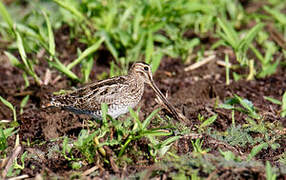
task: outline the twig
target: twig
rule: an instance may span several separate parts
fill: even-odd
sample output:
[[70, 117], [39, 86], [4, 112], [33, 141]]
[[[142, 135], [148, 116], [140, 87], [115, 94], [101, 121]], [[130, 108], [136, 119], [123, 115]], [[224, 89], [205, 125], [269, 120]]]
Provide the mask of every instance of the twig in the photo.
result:
[[221, 60], [217, 60], [216, 63], [221, 66], [232, 68], [232, 64], [230, 63], [227, 64], [225, 61]]
[[11, 178], [7, 179], [8, 180], [19, 180], [29, 178], [29, 176], [25, 174], [26, 175], [23, 175]]
[[193, 64], [189, 66], [184, 69], [186, 71], [190, 71], [198, 68], [204, 65], [205, 64], [209, 63], [210, 61], [215, 60], [216, 56], [217, 55], [212, 55], [208, 57], [207, 57], [200, 61]]
[[48, 69], [47, 68], [44, 78], [44, 85], [48, 85], [51, 80], [51, 71]]
[[17, 157], [21, 151], [22, 149], [22, 148], [20, 145], [16, 147], [13, 152], [7, 163], [5, 168], [3, 172], [2, 171], [2, 176], [4, 180], [9, 170], [13, 164], [13, 162]]
[[181, 137], [182, 138], [195, 139], [201, 138], [204, 136], [202, 134], [192, 133], [188, 133], [190, 134], [186, 134]]
[[9, 120], [3, 119], [4, 120], [0, 120], [0, 123], [9, 123], [13, 120]]
[[95, 166], [87, 170], [82, 173], [82, 176], [87, 176], [93, 172], [98, 169], [98, 166]]

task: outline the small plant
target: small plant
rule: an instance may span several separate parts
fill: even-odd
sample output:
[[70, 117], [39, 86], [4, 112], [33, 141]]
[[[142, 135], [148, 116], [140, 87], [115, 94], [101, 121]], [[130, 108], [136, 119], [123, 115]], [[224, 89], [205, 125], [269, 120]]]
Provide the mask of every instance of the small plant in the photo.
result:
[[219, 105], [220, 108], [235, 110], [241, 112], [242, 112], [248, 115], [252, 118], [256, 119], [260, 119], [261, 117], [256, 111], [254, 106], [252, 102], [246, 99], [244, 99], [237, 95], [234, 95], [234, 97], [229, 99], [223, 104]]
[[8, 128], [4, 129], [0, 128], [0, 154], [3, 159], [6, 156], [5, 151], [5, 150], [8, 146], [7, 138], [15, 134], [17, 132], [13, 130], [16, 128], [11, 127], [13, 128]]
[[204, 121], [204, 117], [200, 115], [198, 117], [201, 122], [202, 120], [202, 122], [199, 126], [199, 132], [203, 131], [205, 127], [206, 128], [208, 126], [209, 126], [214, 123], [217, 118], [217, 114], [214, 115], [205, 120]]
[[248, 156], [247, 161], [248, 159], [248, 161], [252, 159], [263, 149], [267, 149], [268, 148], [268, 144], [264, 142], [260, 144], [253, 147], [253, 148]]
[[210, 150], [211, 149], [203, 149], [203, 143], [204, 141], [200, 139], [196, 139], [195, 141], [191, 140], [192, 145], [193, 147], [193, 151], [195, 156], [199, 155], [203, 155], [207, 154]]
[[266, 41], [264, 44], [265, 47], [266, 45], [266, 51], [264, 57], [259, 51], [259, 50], [252, 45], [250, 47], [251, 49], [255, 54], [258, 59], [261, 63], [261, 70], [258, 74], [257, 76], [260, 78], [263, 78], [267, 76], [271, 75], [275, 73], [280, 61], [280, 59], [279, 59], [274, 62], [273, 61], [273, 56], [274, 54], [277, 50], [277, 48], [273, 42]]
[[281, 117], [286, 117], [286, 93], [285, 91], [282, 97], [282, 101], [280, 101], [276, 99], [270, 97], [264, 96], [264, 100], [265, 99], [275, 104], [281, 105], [281, 111], [280, 113]]
[[263, 140], [258, 138], [256, 139], [252, 138], [252, 136], [250, 136], [250, 130], [246, 128], [243, 128], [239, 125], [235, 126], [230, 126], [224, 134], [225, 135], [217, 135], [212, 133], [212, 134], [209, 135], [219, 140], [224, 141], [233, 146], [235, 146], [237, 145], [241, 147], [245, 147], [247, 143], [251, 144], [252, 145], [257, 144], [255, 143], [259, 142]]
[[264, 26], [261, 22], [256, 25], [250, 30], [249, 30], [243, 38], [240, 38], [238, 34], [235, 30], [231, 25], [231, 24], [220, 18], [217, 19], [218, 24], [221, 28], [223, 31], [224, 32], [219, 31], [218, 33], [219, 35], [223, 40], [226, 43], [232, 47], [236, 55], [237, 60], [241, 65], [245, 65], [249, 64], [249, 61], [246, 55], [246, 53], [250, 46], [252, 42], [258, 33], [263, 27]]
[[26, 151], [20, 156], [20, 160], [21, 164], [18, 164], [17, 160], [16, 158], [13, 162], [13, 164], [10, 168], [7, 173], [7, 177], [11, 177], [19, 175], [21, 172], [25, 167], [25, 160], [27, 156], [28, 152]]
[[271, 166], [270, 162], [268, 160], [266, 163], [266, 170], [265, 168], [266, 174], [266, 179], [269, 180], [276, 180], [277, 176], [274, 171], [274, 170]]
[[170, 138], [161, 143], [156, 142], [155, 138], [153, 137], [160, 136], [167, 136], [172, 134], [172, 133], [167, 131], [167, 132], [161, 130], [160, 128], [150, 129], [147, 128], [152, 119], [154, 115], [156, 115], [159, 110], [160, 109], [155, 110], [141, 123], [137, 114], [131, 109], [130, 108], [130, 113], [132, 117], [135, 120], [133, 129], [132, 130], [129, 134], [129, 135], [126, 141], [122, 147], [118, 155], [120, 157], [122, 156], [129, 143], [134, 140], [139, 139], [143, 137], [147, 137], [151, 142], [155, 151], [152, 152], [153, 155], [156, 155], [158, 151], [161, 151], [161, 155], [165, 153], [168, 148], [167, 145], [168, 145], [177, 139], [179, 137], [176, 137]]
[[234, 156], [233, 152], [229, 151], [222, 151], [220, 148], [219, 150], [221, 154], [225, 159], [225, 160], [230, 161], [230, 160], [235, 161], [237, 159], [235, 155]]
[[16, 108], [9, 102], [2, 97], [0, 95], [0, 101], [5, 105], [12, 110], [13, 114], [13, 117], [15, 123], [17, 120], [16, 112]]

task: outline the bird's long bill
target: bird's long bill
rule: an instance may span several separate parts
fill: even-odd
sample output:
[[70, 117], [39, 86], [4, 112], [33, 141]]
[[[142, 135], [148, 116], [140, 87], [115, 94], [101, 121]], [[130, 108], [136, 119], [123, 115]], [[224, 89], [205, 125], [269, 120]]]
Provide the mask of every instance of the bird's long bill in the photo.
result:
[[167, 107], [170, 112], [171, 110], [171, 112], [175, 118], [177, 118], [179, 121], [179, 116], [177, 112], [173, 106], [165, 97], [156, 85], [152, 79], [150, 81], [150, 85], [155, 92], [160, 98]]

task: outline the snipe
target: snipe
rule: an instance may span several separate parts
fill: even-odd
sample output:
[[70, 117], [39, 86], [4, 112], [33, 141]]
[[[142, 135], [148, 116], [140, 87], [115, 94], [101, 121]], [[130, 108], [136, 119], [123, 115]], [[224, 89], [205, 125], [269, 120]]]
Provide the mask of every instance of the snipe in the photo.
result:
[[114, 118], [118, 117], [119, 115], [127, 113], [129, 107], [134, 108], [140, 101], [144, 91], [144, 85], [147, 84], [154, 90], [156, 94], [162, 101], [175, 118], [179, 120], [179, 116], [177, 112], [173, 106], [169, 102], [155, 84], [152, 77], [151, 67], [145, 63], [134, 63], [129, 71], [128, 75], [124, 76], [120, 76], [108, 79], [91, 84], [66, 94], [53, 97], [50, 106], [54, 106], [59, 107], [81, 114], [86, 114], [91, 115], [97, 119], [101, 119], [101, 104], [103, 103], [107, 104], [108, 108], [108, 114]]

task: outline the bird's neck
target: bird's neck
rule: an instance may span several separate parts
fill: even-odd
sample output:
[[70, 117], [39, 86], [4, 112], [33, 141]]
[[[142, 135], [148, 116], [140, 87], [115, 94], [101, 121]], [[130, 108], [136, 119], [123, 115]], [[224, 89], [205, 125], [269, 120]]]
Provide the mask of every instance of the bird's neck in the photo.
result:
[[135, 74], [129, 74], [128, 77], [129, 80], [128, 80], [130, 84], [132, 84], [136, 86], [144, 86], [144, 79], [140, 77], [139, 77]]

